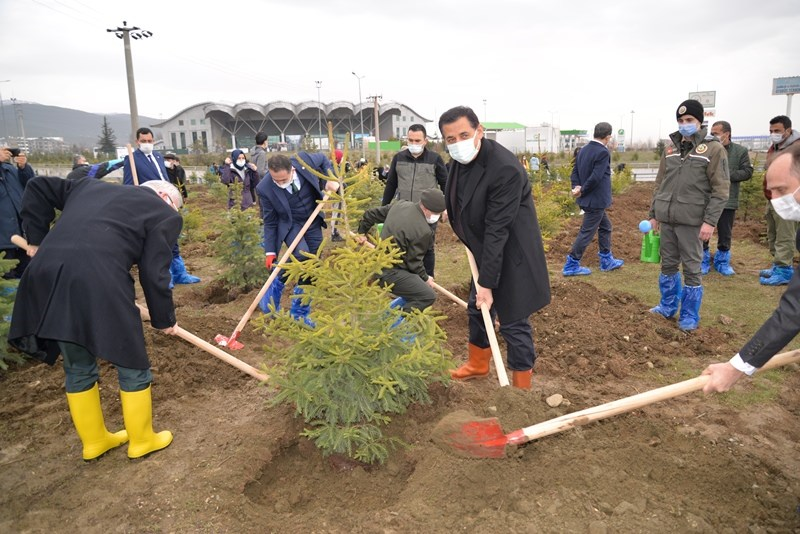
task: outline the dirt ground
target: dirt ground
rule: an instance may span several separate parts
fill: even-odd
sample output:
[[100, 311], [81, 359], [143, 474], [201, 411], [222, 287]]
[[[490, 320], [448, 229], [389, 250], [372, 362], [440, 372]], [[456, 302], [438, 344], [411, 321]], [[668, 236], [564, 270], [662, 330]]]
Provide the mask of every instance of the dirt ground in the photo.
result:
[[[143, 460], [128, 461], [124, 446], [93, 462], [83, 462], [64, 396], [63, 370], [30, 363], [0, 376], [0, 532], [518, 532], [800, 532], [800, 373], [787, 373], [776, 402], [738, 409], [695, 393], [529, 443], [498, 459], [464, 459], [432, 441], [434, 427], [448, 415], [463, 409], [479, 417], [497, 417], [506, 432], [687, 378], [670, 365], [677, 356], [689, 361], [692, 373], [735, 352], [744, 339], [708, 326], [688, 336], [646, 312], [649, 305], [624, 292], [624, 276], [619, 289], [605, 293], [582, 281], [562, 279], [559, 271], [579, 220], [574, 220], [549, 249], [553, 303], [532, 318], [539, 357], [532, 392], [498, 387], [495, 377], [433, 389], [433, 404], [416, 406], [393, 422], [387, 431], [410, 445], [394, 453], [385, 466], [346, 469], [321, 457], [313, 445], [297, 437], [302, 425], [288, 408], [266, 408], [268, 390], [248, 376], [183, 341], [145, 327], [152, 364], [155, 428], [172, 430], [176, 438], [170, 447]], [[229, 335], [255, 295], [255, 291], [226, 302], [212, 282], [219, 270], [206, 243], [182, 247], [189, 270], [203, 278], [201, 285], [176, 287], [175, 299], [180, 326], [210, 341], [219, 333]], [[636, 226], [646, 211], [652, 186], [635, 185], [617, 200], [610, 216], [617, 229], [615, 254], [632, 262], [638, 255]], [[444, 299], [435, 305], [449, 317], [443, 324], [452, 354], [463, 358], [467, 335], [464, 311]], [[101, 394], [109, 429], [122, 428], [115, 370], [103, 364]], [[246, 347], [234, 355], [257, 366], [271, 342], [247, 327], [241, 339]], [[447, 225], [440, 225], [439, 245], [444, 248], [456, 242]], [[544, 399], [558, 392], [567, 401], [551, 409]], [[596, 268], [596, 250], [588, 250], [585, 264]], [[465, 285], [448, 288], [465, 297]]]

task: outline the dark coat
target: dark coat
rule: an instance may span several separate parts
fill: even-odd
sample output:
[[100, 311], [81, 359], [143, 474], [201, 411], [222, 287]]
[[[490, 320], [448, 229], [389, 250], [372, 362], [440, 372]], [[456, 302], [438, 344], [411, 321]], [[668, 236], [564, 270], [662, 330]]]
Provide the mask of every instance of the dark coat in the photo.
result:
[[228, 209], [232, 208], [235, 202], [233, 196], [233, 191], [230, 189], [230, 185], [236, 183], [242, 183], [241, 203], [240, 205], [242, 210], [249, 208], [255, 204], [255, 200], [253, 193], [259, 182], [258, 172], [250, 168], [248, 163], [242, 170], [244, 177], [240, 176], [230, 165], [221, 167], [221, 182], [229, 187], [229, 192]]
[[[135, 305], [134, 281], [130, 274], [131, 265], [138, 264], [139, 278], [150, 313], [152, 327], [163, 329], [175, 324], [172, 293], [169, 287], [172, 250], [182, 227], [181, 216], [150, 189], [125, 187], [90, 179], [68, 180], [51, 177], [37, 177], [29, 182], [22, 203], [23, 228], [30, 244], [41, 246], [20, 280], [9, 333], [9, 342], [20, 350], [52, 364], [60, 353], [56, 341], [65, 341], [81, 345], [95, 356], [121, 366], [136, 369], [149, 369], [139, 310]], [[50, 229], [56, 210], [63, 210], [58, 222]]]
[[[281, 243], [285, 241], [294, 224], [289, 203], [283, 191], [276, 185], [268, 171], [256, 188], [260, 203], [264, 222], [264, 246], [266, 251], [279, 251]], [[317, 200], [323, 199], [323, 190], [327, 181], [319, 179], [306, 169], [306, 164], [324, 175], [328, 175], [328, 171], [333, 169], [331, 162], [324, 154], [301, 152], [290, 159], [299, 179], [309, 186]], [[322, 227], [327, 227], [321, 211], [316, 220]]]
[[472, 251], [479, 269], [479, 285], [493, 290], [494, 306], [502, 322], [510, 322], [525, 318], [550, 303], [549, 279], [542, 240], [527, 174], [514, 154], [495, 142], [484, 138], [477, 156], [472, 163], [471, 178], [464, 195], [464, 202], [457, 213], [454, 208], [456, 177], [466, 166], [453, 161], [448, 177], [445, 197], [450, 221], [459, 238]]
[[612, 203], [610, 159], [610, 151], [601, 143], [593, 141], [582, 148], [578, 153], [571, 177], [571, 187], [581, 186], [581, 195], [576, 200], [577, 204], [583, 209], [604, 209], [609, 207]]
[[[160, 177], [156, 169], [143, 152], [137, 148], [133, 153], [137, 174], [139, 184], [152, 180], [168, 180], [168, 176], [163, 157], [160, 153], [153, 151], [152, 155], [159, 167], [161, 173]], [[130, 185], [134, 185], [133, 177], [128, 156], [124, 157], [123, 184]]]
[[21, 234], [20, 215], [22, 196], [28, 180], [32, 177], [33, 171], [28, 164], [24, 169], [19, 169], [16, 164], [6, 163], [0, 163], [0, 249], [13, 249], [17, 247], [10, 242], [11, 235]]

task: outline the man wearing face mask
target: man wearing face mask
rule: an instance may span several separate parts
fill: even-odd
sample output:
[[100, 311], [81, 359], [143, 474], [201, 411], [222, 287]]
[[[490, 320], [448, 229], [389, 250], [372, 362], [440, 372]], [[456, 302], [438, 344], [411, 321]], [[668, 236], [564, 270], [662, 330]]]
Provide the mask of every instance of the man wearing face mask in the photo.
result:
[[500, 319], [500, 332], [506, 341], [508, 366], [512, 371], [512, 384], [517, 388], [530, 389], [533, 368], [536, 357], [529, 315], [551, 302], [547, 266], [528, 175], [515, 155], [494, 141], [484, 138], [484, 131], [474, 111], [468, 107], [458, 106], [447, 111], [440, 117], [439, 126], [452, 160], [445, 192], [448, 217], [455, 233], [472, 253], [477, 264], [479, 275], [477, 282], [472, 284], [468, 306], [469, 331], [468, 362], [450, 373], [454, 379], [463, 380], [488, 376], [491, 350], [480, 307], [484, 304]]
[[[764, 183], [764, 194], [768, 201], [766, 215], [768, 241], [770, 252], [773, 256], [773, 263], [771, 267], [760, 272], [760, 284], [765, 285], [786, 285], [792, 277], [794, 269], [793, 264], [795, 245], [795, 236], [800, 225], [795, 221], [782, 218], [770, 201], [773, 197], [767, 186], [765, 174]], [[772, 160], [784, 150], [795, 144], [800, 137], [800, 132], [793, 131], [791, 119], [783, 114], [770, 120], [770, 139], [772, 144], [768, 150], [766, 160], [766, 169], [770, 166]]]
[[[301, 152], [291, 158], [281, 154], [273, 156], [267, 161], [268, 171], [256, 188], [261, 207], [264, 226], [265, 267], [270, 271], [283, 243], [288, 245], [293, 242], [323, 196], [324, 191], [332, 192], [338, 190], [338, 180], [321, 180], [308, 171], [307, 166], [328, 177], [333, 171], [333, 166], [325, 154]], [[305, 261], [304, 252], [317, 253], [323, 241], [322, 229], [327, 226], [321, 211], [306, 231], [292, 255], [292, 261]], [[313, 327], [314, 322], [309, 319], [310, 303], [302, 304], [303, 286], [311, 283], [309, 279], [301, 278], [293, 293], [298, 297], [293, 299], [289, 315]], [[284, 271], [269, 287], [260, 304], [261, 309], [266, 313], [270, 311], [269, 306], [273, 305], [276, 311], [280, 309], [280, 300], [287, 278]]]
[[189, 196], [186, 188], [186, 175], [185, 170], [181, 167], [177, 155], [173, 153], [167, 153], [164, 157], [167, 173], [169, 180], [181, 193], [182, 197], [184, 200]]
[[[136, 168], [138, 181], [140, 185], [149, 181], [163, 181], [170, 183], [163, 156], [154, 150], [154, 139], [152, 130], [146, 127], [137, 129], [136, 138], [138, 147], [133, 153], [133, 161]], [[170, 284], [192, 284], [200, 282], [199, 278], [188, 273], [183, 259], [180, 254], [179, 246], [176, 242], [173, 248], [173, 259], [170, 269], [172, 277]], [[128, 155], [124, 158], [123, 175], [123, 185], [134, 185], [131, 163]]]
[[[703, 389], [705, 393], [728, 391], [742, 376], [753, 374], [792, 340], [800, 331], [800, 318], [796, 312], [800, 307], [800, 274], [795, 273], [772, 316], [765, 322], [755, 334], [729, 362], [713, 364], [703, 371], [703, 375], [709, 375], [710, 379]], [[766, 187], [772, 196], [771, 202], [780, 216], [794, 222], [800, 221], [800, 154], [800, 143], [795, 143], [792, 147], [781, 151], [772, 160], [766, 174]], [[800, 234], [796, 242], [800, 245]]]
[[235, 183], [242, 183], [241, 204], [241, 209], [244, 210], [254, 205], [255, 201], [255, 190], [259, 180], [256, 166], [252, 163], [248, 162], [246, 156], [242, 150], [238, 149], [232, 151], [230, 164], [222, 168], [221, 182], [229, 188], [228, 210], [234, 206], [233, 190], [229, 187]]
[[[736, 273], [730, 265], [730, 252], [732, 233], [735, 217], [739, 204], [739, 189], [741, 183], [750, 179], [753, 173], [753, 168], [746, 148], [731, 141], [731, 125], [726, 121], [717, 121], [712, 125], [711, 132], [721, 143], [726, 149], [728, 160], [730, 184], [729, 198], [717, 225], [718, 236], [717, 241], [717, 252], [713, 257], [713, 267], [724, 276], [731, 276]], [[708, 241], [703, 241], [703, 255], [700, 272], [704, 275], [709, 273], [712, 263]]]
[[[446, 206], [443, 193], [438, 189], [429, 189], [421, 192], [419, 202], [399, 200], [391, 204], [365, 211], [358, 228], [358, 234], [366, 234], [374, 224], [383, 223], [380, 238], [385, 239], [392, 238], [403, 253], [402, 262], [387, 269], [380, 276], [381, 285], [393, 285], [392, 292], [402, 300], [400, 305], [404, 311], [409, 312], [414, 309], [424, 309], [432, 305], [436, 297], [433, 287], [434, 279], [426, 272], [423, 260], [433, 241], [433, 226], [439, 219]], [[359, 235], [359, 241], [363, 243], [367, 239]]]
[[[425, 127], [420, 124], [414, 124], [408, 128], [407, 139], [407, 147], [396, 154], [393, 158], [389, 167], [382, 201], [382, 205], [386, 205], [396, 199], [418, 202], [423, 191], [439, 187], [443, 192], [446, 184], [447, 171], [442, 157], [437, 153], [427, 149], [427, 133]], [[432, 224], [434, 238], [430, 248], [425, 254], [424, 263], [425, 269], [428, 275], [433, 278], [435, 269], [435, 235], [437, 224]]]
[[[649, 214], [651, 226], [657, 232], [660, 227], [661, 255], [661, 273], [659, 279], [660, 303], [649, 311], [671, 319], [677, 313], [680, 302], [679, 328], [684, 331], [695, 330], [699, 324], [703, 290], [701, 274], [702, 242], [710, 240], [729, 195], [730, 185], [727, 153], [717, 138], [708, 134], [702, 126], [705, 110], [700, 102], [690, 99], [681, 103], [675, 112], [679, 130], [670, 134], [672, 144], [664, 151], [656, 178], [656, 186]], [[684, 277], [682, 290], [679, 268], [682, 264]]]

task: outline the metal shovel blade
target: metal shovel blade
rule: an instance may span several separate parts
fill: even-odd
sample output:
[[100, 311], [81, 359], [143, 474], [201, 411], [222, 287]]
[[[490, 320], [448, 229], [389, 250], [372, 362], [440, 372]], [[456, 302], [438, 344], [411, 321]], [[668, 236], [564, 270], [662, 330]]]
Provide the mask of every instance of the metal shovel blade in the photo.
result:
[[460, 456], [474, 458], [501, 458], [505, 456], [508, 438], [504, 433], [497, 418], [476, 419], [469, 412], [459, 411], [447, 415], [438, 423], [433, 432], [433, 439], [442, 446]]
[[243, 344], [234, 338], [229, 338], [219, 333], [214, 339], [217, 344], [224, 347], [227, 347], [231, 350], [241, 350], [244, 346]]

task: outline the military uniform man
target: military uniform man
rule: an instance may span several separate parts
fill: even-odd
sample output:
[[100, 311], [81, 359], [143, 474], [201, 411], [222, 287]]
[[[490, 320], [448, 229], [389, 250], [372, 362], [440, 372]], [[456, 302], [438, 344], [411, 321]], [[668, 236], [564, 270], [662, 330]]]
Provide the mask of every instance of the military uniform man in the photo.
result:
[[[649, 311], [671, 319], [678, 310], [678, 299], [681, 299], [678, 325], [681, 330], [687, 331], [697, 329], [700, 319], [699, 312], [703, 296], [701, 272], [702, 242], [711, 238], [728, 198], [730, 186], [727, 152], [717, 138], [710, 136], [702, 125], [704, 110], [702, 104], [695, 100], [686, 100], [678, 107], [676, 114], [679, 130], [669, 135], [673, 145], [667, 147], [662, 157], [656, 179], [656, 186], [651, 205], [649, 216], [653, 229], [658, 230], [660, 224], [662, 266], [659, 281], [661, 303]], [[679, 268], [682, 264], [684, 277], [682, 290]]]

